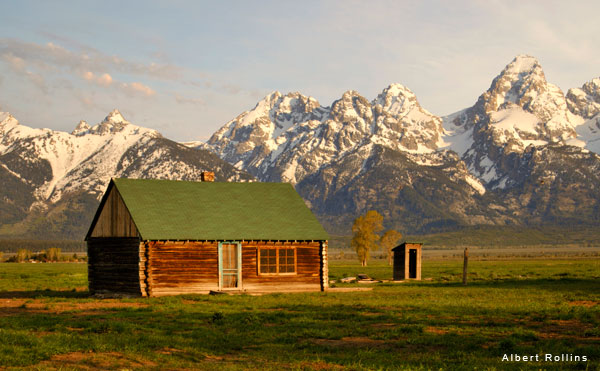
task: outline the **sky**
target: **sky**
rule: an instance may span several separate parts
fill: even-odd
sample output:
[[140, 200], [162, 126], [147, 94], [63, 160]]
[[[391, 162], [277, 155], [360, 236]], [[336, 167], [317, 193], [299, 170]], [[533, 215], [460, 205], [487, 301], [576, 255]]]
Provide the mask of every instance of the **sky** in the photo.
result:
[[347, 90], [355, 90], [370, 100], [392, 83], [400, 83], [412, 90], [424, 108], [437, 115], [443, 116], [471, 106], [506, 65], [518, 54], [532, 55], [540, 61], [548, 81], [557, 85], [565, 92], [600, 75], [600, 27], [597, 20], [600, 9], [599, 1], [504, 0], [468, 1], [257, 1], [33, 1], [4, 1], [0, 18], [0, 111], [9, 112], [23, 125], [71, 132], [81, 119], [94, 126], [116, 107], [131, 123], [159, 130], [165, 137], [178, 141], [207, 140], [216, 130], [273, 91], [298, 92], [316, 98], [322, 106], [329, 106]]

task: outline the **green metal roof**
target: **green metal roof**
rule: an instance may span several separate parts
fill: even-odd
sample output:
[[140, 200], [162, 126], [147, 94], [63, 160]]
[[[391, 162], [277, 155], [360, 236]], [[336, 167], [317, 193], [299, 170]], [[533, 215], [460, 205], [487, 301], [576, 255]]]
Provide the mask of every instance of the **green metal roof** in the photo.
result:
[[217, 182], [198, 182], [138, 179], [112, 179], [113, 182], [123, 199], [143, 240], [328, 240], [329, 236], [290, 183], [239, 183]]

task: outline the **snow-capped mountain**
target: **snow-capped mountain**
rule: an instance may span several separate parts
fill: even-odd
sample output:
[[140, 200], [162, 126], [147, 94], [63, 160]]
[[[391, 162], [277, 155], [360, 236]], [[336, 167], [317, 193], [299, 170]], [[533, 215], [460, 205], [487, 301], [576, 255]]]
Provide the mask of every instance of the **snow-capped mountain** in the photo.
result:
[[75, 196], [84, 205], [76, 216], [82, 220], [66, 220], [77, 224], [77, 232], [81, 232], [93, 212], [111, 177], [161, 178], [168, 179], [198, 180], [202, 170], [215, 171], [217, 179], [228, 180], [246, 180], [252, 178], [219, 159], [212, 153], [194, 150], [164, 138], [156, 131], [131, 124], [115, 109], [99, 124], [91, 126], [82, 120], [71, 133], [55, 131], [48, 129], [35, 129], [22, 125], [8, 113], [0, 113], [0, 170], [3, 186], [0, 192], [0, 207], [4, 210], [0, 223], [20, 225], [11, 229], [5, 224], [0, 234], [11, 233], [15, 230], [23, 231], [31, 226], [31, 220], [49, 213]]
[[[470, 220], [494, 224], [496, 216], [487, 215], [471, 200], [485, 194], [485, 189], [478, 179], [471, 175], [455, 154], [437, 149], [444, 144], [442, 120], [421, 107], [414, 93], [400, 84], [391, 84], [371, 102], [354, 91], [347, 91], [329, 107], [323, 107], [314, 98], [295, 93], [284, 95], [276, 91], [259, 102], [253, 110], [245, 112], [226, 124], [211, 137], [206, 146], [227, 161], [265, 181], [291, 182], [330, 230], [344, 232], [358, 213], [377, 204], [391, 206], [379, 208], [384, 215], [393, 215], [391, 220], [398, 220], [413, 212], [425, 217], [417, 223], [419, 227], [431, 227], [444, 224], [452, 218], [440, 217], [450, 210], [462, 215], [458, 218], [467, 222], [466, 214], [472, 214]], [[421, 186], [432, 183], [432, 177], [449, 186], [439, 188]], [[441, 194], [451, 189], [457, 192], [452, 199]], [[404, 201], [414, 203], [412, 210], [405, 207]], [[402, 197], [398, 198], [397, 192], [404, 188]], [[425, 205], [418, 202], [430, 199]], [[404, 223], [413, 228], [417, 224]], [[414, 221], [414, 217], [403, 219]], [[389, 158], [400, 159], [395, 162]]]
[[569, 89], [567, 96], [567, 104], [571, 112], [587, 120], [582, 124], [576, 127], [578, 138], [584, 142], [586, 148], [595, 153], [600, 153], [600, 78], [596, 78], [591, 81], [586, 83], [580, 88]]
[[[583, 202], [599, 203], [591, 199], [600, 181], [592, 170], [598, 167], [600, 143], [600, 79], [595, 79], [578, 89], [571, 89], [566, 97], [560, 89], [547, 81], [540, 63], [534, 57], [523, 55], [515, 58], [494, 80], [473, 106], [443, 118], [434, 115], [420, 106], [415, 95], [401, 84], [392, 84], [371, 101], [354, 91], [346, 92], [329, 106], [321, 106], [316, 99], [298, 93], [282, 94], [275, 91], [258, 103], [254, 109], [243, 113], [223, 126], [201, 148], [210, 149], [222, 158], [262, 180], [292, 182], [322, 220], [331, 220], [330, 226], [350, 225], [351, 218], [371, 208], [376, 208], [393, 219], [392, 224], [423, 230], [436, 226], [468, 224], [519, 224], [531, 221], [544, 222], [549, 218], [560, 219], [562, 211], [553, 209], [555, 205], [571, 203], [576, 209]], [[580, 184], [578, 196], [570, 194], [565, 184]], [[598, 212], [590, 211], [582, 219], [598, 221]], [[585, 180], [578, 178], [577, 172], [588, 174]], [[577, 211], [563, 211], [566, 219]], [[534, 183], [545, 187], [530, 188]]]
[[558, 87], [547, 82], [543, 71], [538, 61], [531, 56], [518, 56], [494, 79], [489, 89], [480, 96], [476, 104], [470, 108], [445, 118], [444, 127], [448, 136], [444, 139], [451, 144], [446, 147], [455, 151], [466, 161], [472, 173], [486, 183], [493, 183], [497, 187], [503, 188], [510, 179], [505, 178], [505, 171], [499, 167], [499, 156], [505, 156], [512, 152], [523, 153], [529, 145], [538, 146], [550, 144], [574, 145], [583, 147], [587, 144], [577, 137], [576, 127], [584, 122], [582, 118], [569, 111], [565, 96]]
[[239, 168], [244, 169], [266, 181], [284, 181], [296, 184], [306, 176], [313, 173], [333, 160], [371, 144], [379, 144], [398, 150], [414, 154], [424, 154], [434, 152], [442, 142], [441, 138], [443, 131], [441, 119], [423, 109], [412, 92], [400, 84], [389, 85], [376, 99], [371, 102], [354, 91], [348, 91], [329, 107], [322, 107], [314, 98], [295, 93], [284, 95], [278, 92], [272, 93], [259, 102], [253, 110], [245, 112], [226, 124], [211, 137], [207, 144], [222, 158]]

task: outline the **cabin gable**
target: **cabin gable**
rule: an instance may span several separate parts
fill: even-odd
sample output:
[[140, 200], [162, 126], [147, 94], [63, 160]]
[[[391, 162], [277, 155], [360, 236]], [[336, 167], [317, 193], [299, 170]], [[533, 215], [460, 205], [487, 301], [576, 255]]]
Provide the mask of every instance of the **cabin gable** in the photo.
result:
[[87, 237], [139, 237], [138, 230], [129, 211], [116, 187], [110, 185], [107, 196], [102, 201], [97, 215], [91, 227]]

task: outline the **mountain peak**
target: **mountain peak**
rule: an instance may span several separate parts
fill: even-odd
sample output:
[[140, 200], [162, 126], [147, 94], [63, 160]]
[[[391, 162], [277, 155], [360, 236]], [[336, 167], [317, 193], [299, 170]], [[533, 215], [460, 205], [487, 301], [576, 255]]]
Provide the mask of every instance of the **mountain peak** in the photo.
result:
[[493, 81], [489, 89], [479, 99], [478, 104], [487, 113], [496, 111], [515, 105], [526, 111], [534, 114], [545, 123], [561, 111], [566, 110], [566, 104], [563, 92], [556, 86], [547, 82], [542, 67], [536, 58], [526, 55], [519, 55], [512, 60]]
[[272, 91], [272, 92], [264, 97], [257, 105], [258, 106], [262, 102], [268, 103], [273, 102], [282, 97], [283, 96], [281, 92], [277, 91]]
[[102, 123], [109, 123], [118, 124], [120, 123], [127, 124], [129, 123], [122, 115], [118, 109], [115, 109], [109, 113], [103, 121]]
[[19, 124], [18, 120], [13, 117], [10, 113], [6, 112], [0, 112], [0, 128], [3, 128], [2, 132], [6, 131], [4, 130], [9, 130], [9, 127], [13, 127], [19, 125]]
[[90, 125], [86, 122], [87, 121], [81, 120], [76, 127], [71, 133], [73, 135], [78, 135], [84, 133], [90, 129]]
[[534, 57], [527, 55], [518, 55], [508, 64], [494, 81], [490, 89], [504, 90], [506, 88], [514, 90], [515, 88], [520, 91], [513, 91], [513, 93], [520, 93], [531, 88], [544, 88], [547, 83], [543, 70], [538, 60]]
[[535, 57], [528, 55], [523, 54], [515, 57], [512, 62], [507, 65], [504, 71], [508, 72], [519, 73], [519, 74], [523, 73], [527, 73], [535, 71], [537, 69], [541, 69], [541, 66], [539, 62]]
[[384, 110], [396, 115], [408, 112], [411, 109], [415, 107], [420, 107], [415, 94], [409, 89], [403, 85], [398, 83], [393, 83], [383, 90], [372, 103], [373, 105], [380, 104]]
[[110, 112], [100, 124], [96, 125], [89, 130], [90, 132], [103, 135], [103, 134], [119, 132], [121, 131], [131, 123], [126, 120], [118, 110], [114, 108], [114, 110]]

